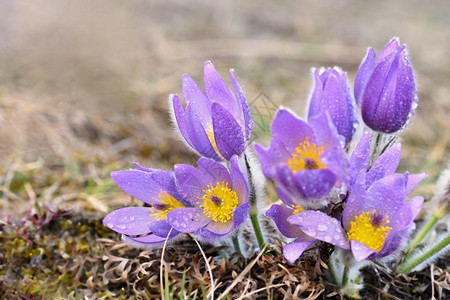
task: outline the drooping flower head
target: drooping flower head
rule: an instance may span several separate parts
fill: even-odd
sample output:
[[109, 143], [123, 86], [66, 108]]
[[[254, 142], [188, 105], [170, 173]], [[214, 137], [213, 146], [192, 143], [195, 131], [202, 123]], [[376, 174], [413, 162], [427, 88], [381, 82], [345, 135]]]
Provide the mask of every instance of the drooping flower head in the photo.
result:
[[179, 193], [175, 183], [175, 178], [173, 173], [165, 170], [148, 169], [135, 164], [136, 170], [128, 170], [111, 172], [111, 176], [115, 183], [123, 190], [130, 195], [152, 206], [150, 207], [128, 207], [119, 209], [112, 212], [105, 217], [103, 221], [104, 225], [113, 230], [122, 234], [123, 239], [133, 244], [144, 246], [160, 246], [167, 238], [172, 239], [180, 233], [176, 230], [172, 230], [169, 237], [168, 235], [172, 227], [166, 221], [167, 214], [175, 209], [182, 208], [189, 204]]
[[186, 106], [184, 109], [177, 95], [171, 95], [170, 101], [173, 108], [173, 115], [179, 130], [185, 141], [195, 151], [201, 155], [218, 161], [225, 160], [229, 160], [234, 155], [239, 155], [243, 153], [252, 130], [253, 126], [253, 122], [250, 116], [250, 110], [246, 102], [243, 92], [236, 79], [233, 70], [229, 71], [234, 94], [230, 90], [225, 82], [220, 76], [211, 62], [206, 62], [204, 68], [204, 85], [206, 94], [202, 91], [193, 79], [189, 75], [184, 75], [182, 79], [182, 92], [186, 102]]
[[255, 150], [261, 162], [264, 175], [270, 179], [275, 180], [280, 198], [289, 206], [293, 204], [298, 204], [307, 209], [319, 199], [326, 197], [334, 186], [339, 186], [348, 182], [348, 162], [338, 134], [327, 113], [323, 113], [310, 119], [308, 124], [296, 116], [285, 107], [278, 110], [271, 126], [271, 130], [273, 138], [268, 148], [264, 148], [256, 143]]
[[350, 249], [354, 257], [358, 262], [367, 259], [376, 260], [388, 257], [402, 248], [410, 230], [414, 227], [414, 220], [420, 211], [423, 203], [423, 198], [418, 196], [414, 197], [406, 202], [406, 176], [398, 174], [387, 176], [375, 182], [367, 189], [364, 181], [365, 173], [361, 172], [347, 201], [342, 217], [342, 222], [320, 211], [304, 211], [287, 219], [290, 223], [297, 226], [306, 234], [312, 237], [344, 249]]
[[314, 86], [309, 105], [308, 118], [316, 116], [325, 111], [329, 113], [330, 117], [338, 132], [341, 135], [345, 138], [346, 144], [350, 142], [356, 129], [358, 123], [355, 117], [354, 109], [354, 100], [351, 92], [346, 73], [336, 67], [332, 69], [313, 69], [314, 79]]
[[190, 202], [191, 207], [187, 207], [174, 210], [167, 214], [167, 221], [178, 231], [187, 233], [191, 233], [195, 232], [196, 237], [202, 241], [212, 241], [226, 236], [239, 227], [245, 220], [248, 216], [250, 205], [248, 202], [248, 186], [245, 177], [238, 164], [237, 156], [232, 156], [230, 160], [230, 171], [222, 164], [213, 160], [201, 157], [198, 161], [199, 170], [189, 165], [179, 164], [175, 166], [175, 174], [177, 185], [181, 194]]
[[361, 109], [362, 117], [366, 125], [370, 127], [371, 129], [385, 133], [393, 133], [402, 129], [412, 116], [417, 105], [418, 101], [413, 69], [410, 63], [409, 55], [405, 45], [401, 47], [397, 38], [393, 38], [385, 47], [375, 61], [375, 51], [370, 47], [365, 58], [362, 62], [356, 75], [354, 91], [357, 104]]

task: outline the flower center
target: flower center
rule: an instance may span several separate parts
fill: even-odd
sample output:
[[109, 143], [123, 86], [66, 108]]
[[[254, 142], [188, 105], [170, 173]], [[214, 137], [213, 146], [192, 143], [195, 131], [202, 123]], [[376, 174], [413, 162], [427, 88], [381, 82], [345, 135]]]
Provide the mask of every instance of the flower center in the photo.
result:
[[238, 203], [238, 197], [235, 191], [231, 190], [228, 186], [228, 183], [222, 182], [218, 182], [213, 188], [212, 184], [208, 185], [208, 189], [203, 191], [205, 193], [202, 198], [204, 203], [199, 207], [203, 207], [203, 213], [213, 219], [213, 221], [218, 222], [224, 223], [231, 219], [233, 215], [233, 210], [237, 207]]
[[383, 217], [383, 215], [375, 210], [371, 212], [365, 212], [355, 217], [355, 221], [350, 222], [350, 228], [347, 233], [349, 240], [353, 240], [357, 241], [374, 250], [378, 253], [383, 248], [386, 238], [389, 233], [393, 228], [388, 226], [386, 226], [389, 222], [388, 216]]
[[299, 205], [293, 205], [292, 208], [294, 209], [293, 214], [294, 215], [295, 215], [299, 213], [304, 211], [304, 209]]
[[304, 141], [300, 143], [298, 147], [296, 147], [295, 152], [291, 154], [291, 158], [286, 162], [294, 174], [300, 170], [309, 169], [317, 169], [326, 168], [326, 166], [321, 162], [319, 158], [321, 154], [322, 154], [324, 150], [323, 146], [318, 147], [318, 146], [309, 142], [309, 138], [307, 136]]
[[166, 192], [165, 191], [161, 191], [158, 195], [161, 201], [158, 203], [154, 203], [150, 210], [151, 210], [150, 218], [151, 217], [153, 217], [155, 221], [161, 220], [165, 220], [167, 214], [171, 211], [178, 208], [182, 208], [185, 207], [185, 206], [172, 196]]
[[208, 126], [206, 130], [207, 135], [210, 142], [213, 148], [216, 153], [221, 159], [225, 160], [218, 149], [215, 139], [213, 127], [212, 125], [208, 123], [207, 126]]

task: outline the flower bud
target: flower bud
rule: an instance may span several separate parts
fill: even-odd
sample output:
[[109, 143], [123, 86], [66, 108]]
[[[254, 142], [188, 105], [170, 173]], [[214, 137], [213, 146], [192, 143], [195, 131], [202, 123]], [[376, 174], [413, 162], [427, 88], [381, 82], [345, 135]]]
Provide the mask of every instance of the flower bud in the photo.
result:
[[332, 69], [313, 69], [314, 79], [314, 89], [310, 101], [308, 116], [310, 118], [319, 115], [322, 111], [327, 111], [339, 134], [343, 136], [346, 144], [351, 141], [354, 132], [358, 123], [355, 117], [354, 110], [354, 101], [350, 89], [346, 73], [336, 67]]
[[361, 64], [355, 79], [355, 85], [354, 90], [356, 101], [361, 110], [363, 120], [367, 126], [376, 131], [387, 133], [393, 133], [398, 131], [406, 125], [412, 116], [416, 107], [418, 101], [413, 69], [410, 63], [408, 52], [405, 45], [401, 47], [397, 38], [393, 38], [385, 47], [375, 61], [375, 51], [370, 47], [365, 58]]

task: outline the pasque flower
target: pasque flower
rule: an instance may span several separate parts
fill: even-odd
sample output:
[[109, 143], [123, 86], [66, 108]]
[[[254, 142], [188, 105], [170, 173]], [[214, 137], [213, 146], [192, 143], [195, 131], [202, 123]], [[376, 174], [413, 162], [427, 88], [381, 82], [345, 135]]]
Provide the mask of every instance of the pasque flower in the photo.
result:
[[348, 182], [348, 162], [338, 134], [327, 113], [323, 113], [314, 117], [309, 118], [309, 124], [299, 118], [286, 108], [282, 108], [278, 110], [271, 126], [271, 131], [273, 138], [268, 148], [255, 144], [255, 150], [261, 162], [264, 175], [268, 178], [275, 180], [280, 198], [289, 205], [292, 202], [300, 205], [304, 208], [308, 208], [320, 199], [326, 197], [334, 186], [339, 186]]
[[356, 261], [361, 261], [367, 259], [376, 260], [388, 257], [402, 248], [410, 230], [414, 227], [414, 220], [420, 211], [423, 203], [423, 198], [418, 196], [414, 197], [406, 202], [407, 187], [407, 178], [403, 175], [397, 174], [386, 176], [375, 182], [366, 189], [365, 174], [361, 172], [347, 200], [342, 216], [342, 222], [322, 212], [313, 210], [301, 212], [288, 218], [289, 223], [297, 226], [306, 234], [311, 237], [331, 244], [344, 249], [350, 249]]
[[346, 73], [339, 68], [335, 67], [331, 69], [313, 69], [314, 81], [314, 88], [310, 100], [308, 115], [308, 117], [318, 116], [322, 111], [327, 111], [339, 134], [343, 136], [346, 144], [350, 142], [355, 131], [358, 123], [355, 117], [354, 108], [354, 100], [351, 92]]
[[171, 226], [178, 231], [187, 233], [191, 233], [195, 232], [196, 237], [202, 241], [211, 241], [224, 237], [240, 226], [248, 216], [250, 205], [248, 201], [248, 187], [246, 179], [238, 164], [237, 156], [232, 156], [230, 160], [230, 171], [222, 164], [213, 160], [205, 158], [199, 158], [198, 163], [199, 170], [192, 166], [181, 164], [175, 165], [174, 171], [178, 188], [182, 196], [190, 202], [190, 207], [180, 208], [172, 211], [167, 214], [167, 220]]
[[182, 92], [186, 102], [186, 106], [184, 109], [177, 95], [171, 95], [170, 100], [173, 110], [172, 114], [179, 130], [185, 141], [199, 154], [217, 161], [228, 160], [234, 155], [239, 155], [243, 153], [252, 130], [253, 126], [253, 122], [250, 116], [250, 110], [246, 102], [244, 94], [235, 77], [233, 69], [229, 71], [234, 93], [234, 96], [223, 79], [220, 76], [211, 62], [206, 62], [204, 66], [204, 84], [206, 95], [189, 75], [184, 75], [182, 79]]
[[356, 101], [361, 109], [362, 117], [366, 125], [376, 131], [387, 133], [393, 133], [403, 128], [414, 112], [416, 106], [418, 101], [413, 69], [410, 63], [409, 55], [405, 45], [401, 47], [397, 38], [393, 38], [385, 47], [375, 61], [375, 51], [370, 47], [365, 58], [362, 62], [356, 76], [354, 90]]
[[176, 230], [170, 231], [172, 226], [168, 224], [166, 218], [168, 213], [173, 210], [184, 207], [189, 204], [179, 193], [175, 183], [175, 178], [173, 173], [165, 170], [148, 169], [135, 164], [136, 170], [125, 170], [112, 172], [111, 176], [115, 183], [123, 190], [130, 195], [150, 205], [152, 207], [128, 207], [119, 209], [112, 212], [105, 217], [103, 221], [104, 225], [113, 230], [122, 234], [123, 239], [131, 243], [143, 246], [148, 245], [160, 246], [167, 238], [172, 239], [180, 233]]
[[[350, 179], [348, 189], [351, 191], [360, 172], [368, 172], [365, 176], [365, 186], [368, 188], [376, 181], [386, 176], [395, 174], [395, 172], [399, 164], [401, 156], [401, 144], [398, 143], [389, 148], [376, 159], [369, 169], [371, 140], [369, 132], [364, 132], [360, 140], [356, 146], [350, 158]], [[413, 174], [406, 172], [404, 175], [407, 180], [406, 194], [409, 194], [419, 182], [427, 176], [425, 173]]]

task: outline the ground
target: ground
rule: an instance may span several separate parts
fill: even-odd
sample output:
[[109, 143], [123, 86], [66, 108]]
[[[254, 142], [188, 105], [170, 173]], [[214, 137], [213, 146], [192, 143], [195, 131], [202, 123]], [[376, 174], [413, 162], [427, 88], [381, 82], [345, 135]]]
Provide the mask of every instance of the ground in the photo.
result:
[[[225, 78], [229, 68], [234, 68], [250, 104], [255, 122], [254, 139], [264, 144], [268, 142], [268, 128], [275, 109], [280, 105], [288, 106], [302, 116], [311, 84], [310, 68], [337, 65], [343, 68], [352, 80], [369, 45], [378, 51], [395, 35], [407, 44], [415, 69], [419, 92], [419, 108], [403, 135], [401, 171], [426, 172], [430, 175], [414, 192], [427, 198], [424, 213], [432, 208], [431, 198], [439, 171], [450, 160], [449, 85], [450, 5], [443, 1], [379, 1], [375, 2], [347, 1], [286, 1], [282, 4], [270, 1], [233, 1], [213, 4], [208, 1], [53, 1], [52, 6], [43, 0], [24, 3], [12, 0], [2, 0], [0, 4], [0, 207], [0, 294], [1, 298], [45, 299], [53, 295], [63, 298], [131, 298], [154, 298], [160, 295], [160, 251], [140, 251], [122, 244], [118, 235], [103, 226], [100, 220], [111, 210], [137, 202], [116, 188], [109, 177], [109, 171], [129, 168], [134, 160], [148, 167], [171, 169], [174, 163], [195, 163], [196, 159], [180, 140], [170, 122], [167, 100], [170, 93], [181, 93], [181, 75], [187, 72], [201, 83], [203, 62], [210, 59]], [[230, 295], [234, 299], [238, 292], [262, 289], [255, 296], [266, 298], [332, 296], [340, 293], [324, 276], [325, 264], [317, 264], [307, 258], [292, 266], [276, 253], [280, 245], [274, 245], [267, 253], [256, 259], [253, 267]], [[361, 295], [367, 298], [428, 298], [448, 295], [450, 267], [444, 258], [431, 267], [410, 276], [394, 276], [368, 268], [364, 273], [367, 284]], [[176, 297], [181, 290], [209, 289], [209, 275], [196, 244], [189, 239], [182, 250], [170, 246], [164, 256], [168, 269], [166, 284]], [[234, 255], [223, 261], [217, 249], [204, 246], [206, 255], [214, 258], [210, 263], [217, 286], [217, 295], [253, 261]], [[327, 248], [311, 250], [313, 256], [318, 250], [326, 261]], [[269, 192], [268, 203], [276, 199]], [[181, 284], [184, 273], [186, 284]]]

